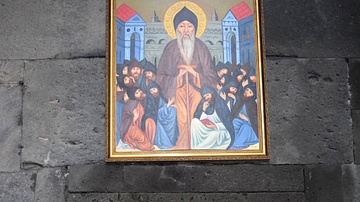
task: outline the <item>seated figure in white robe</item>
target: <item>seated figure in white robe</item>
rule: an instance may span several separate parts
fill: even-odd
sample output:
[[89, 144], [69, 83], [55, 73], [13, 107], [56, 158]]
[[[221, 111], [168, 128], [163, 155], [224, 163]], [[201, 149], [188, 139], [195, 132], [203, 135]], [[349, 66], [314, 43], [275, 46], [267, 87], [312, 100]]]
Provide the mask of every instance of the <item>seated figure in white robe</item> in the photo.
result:
[[234, 131], [230, 120], [226, 120], [230, 118], [230, 112], [227, 107], [225, 102], [218, 95], [214, 89], [208, 87], [204, 87], [201, 91], [203, 98], [199, 104], [192, 120], [191, 125], [191, 149], [228, 149], [231, 145], [233, 141]]

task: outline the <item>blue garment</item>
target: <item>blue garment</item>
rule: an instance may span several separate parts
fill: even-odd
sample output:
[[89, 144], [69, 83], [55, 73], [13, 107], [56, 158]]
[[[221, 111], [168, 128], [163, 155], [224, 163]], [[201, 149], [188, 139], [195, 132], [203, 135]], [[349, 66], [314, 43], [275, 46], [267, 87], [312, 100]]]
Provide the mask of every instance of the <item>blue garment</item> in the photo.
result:
[[158, 146], [161, 149], [168, 149], [175, 146], [179, 135], [178, 128], [176, 112], [176, 108], [172, 106], [168, 107], [166, 102], [161, 98], [160, 99], [158, 113], [157, 117], [156, 132], [154, 140], [154, 145]]
[[124, 105], [125, 104], [119, 101], [116, 101], [116, 124], [115, 122], [116, 126], [115, 128], [116, 130], [116, 145], [118, 145], [120, 138], [120, 128], [122, 117], [122, 113]]
[[229, 148], [232, 150], [241, 150], [259, 142], [257, 135], [254, 131], [252, 127], [250, 119], [248, 117], [248, 121], [246, 121], [240, 118], [240, 114], [244, 114], [247, 118], [248, 116], [246, 108], [246, 105], [243, 105], [242, 109], [238, 115], [233, 121], [234, 128], [235, 132], [235, 139], [233, 145]]

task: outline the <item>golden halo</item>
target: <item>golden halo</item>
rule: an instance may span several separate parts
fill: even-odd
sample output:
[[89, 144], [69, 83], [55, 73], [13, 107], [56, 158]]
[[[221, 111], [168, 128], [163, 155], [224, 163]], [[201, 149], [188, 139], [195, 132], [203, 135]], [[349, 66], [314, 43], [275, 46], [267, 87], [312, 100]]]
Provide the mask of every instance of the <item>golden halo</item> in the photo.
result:
[[175, 15], [185, 6], [191, 11], [195, 14], [198, 20], [198, 25], [196, 33], [196, 37], [198, 38], [204, 33], [206, 26], [206, 16], [203, 10], [196, 4], [192, 2], [186, 1], [181, 1], [172, 5], [166, 12], [164, 18], [164, 27], [167, 33], [174, 39], [176, 38], [176, 34], [175, 29], [173, 23]]

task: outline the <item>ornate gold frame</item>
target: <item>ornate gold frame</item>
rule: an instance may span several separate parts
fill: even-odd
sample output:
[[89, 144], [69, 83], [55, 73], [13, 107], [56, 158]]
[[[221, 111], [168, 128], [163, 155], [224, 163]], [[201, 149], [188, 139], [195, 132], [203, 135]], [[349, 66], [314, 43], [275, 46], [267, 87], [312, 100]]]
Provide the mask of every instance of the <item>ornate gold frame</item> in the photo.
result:
[[[160, 150], [147, 152], [145, 151], [116, 152], [115, 137], [115, 126], [116, 122], [115, 115], [115, 103], [116, 95], [115, 91], [116, 85], [116, 80], [115, 76], [116, 72], [116, 33], [115, 0], [108, 0], [106, 29], [107, 33], [106, 42], [107, 46], [106, 53], [106, 88], [107, 92], [106, 115], [106, 162], [137, 161], [182, 161], [205, 160], [251, 160], [270, 159], [269, 136], [268, 126], [267, 105], [266, 83], [265, 60], [264, 31], [262, 0], [252, 0], [253, 4], [254, 28], [255, 58], [256, 63], [257, 79], [258, 113], [259, 137], [259, 150], [241, 151], [243, 150]], [[125, 3], [130, 1], [124, 0]], [[194, 0], [198, 2], [202, 0]], [[219, 5], [222, 2], [219, 0]], [[242, 0], [237, 1], [241, 2]]]

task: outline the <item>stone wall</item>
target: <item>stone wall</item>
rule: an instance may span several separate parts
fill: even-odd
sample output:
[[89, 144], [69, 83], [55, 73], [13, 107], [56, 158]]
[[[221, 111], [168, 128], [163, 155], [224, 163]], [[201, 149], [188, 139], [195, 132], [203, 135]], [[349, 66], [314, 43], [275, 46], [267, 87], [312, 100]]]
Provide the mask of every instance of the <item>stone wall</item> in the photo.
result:
[[2, 0], [0, 4], [0, 195], [0, 201], [278, 201], [360, 201], [360, 81], [360, 1], [352, 0], [300, 0], [296, 1], [264, 0], [266, 57], [271, 155], [270, 161], [224, 161], [198, 162], [104, 163], [105, 151], [105, 34], [106, 1], [98, 0], [42, 0], [36, 1]]

